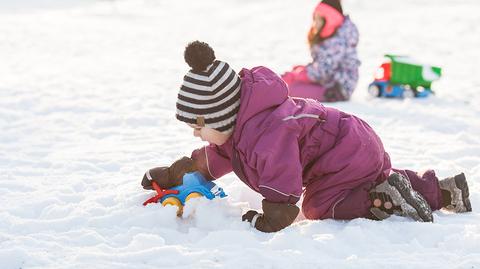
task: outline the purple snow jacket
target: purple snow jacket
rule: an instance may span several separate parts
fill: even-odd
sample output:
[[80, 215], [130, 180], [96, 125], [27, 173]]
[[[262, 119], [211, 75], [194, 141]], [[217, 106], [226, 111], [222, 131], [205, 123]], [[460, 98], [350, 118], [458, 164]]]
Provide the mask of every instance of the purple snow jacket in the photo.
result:
[[305, 201], [309, 197], [304, 197], [304, 213], [307, 218], [318, 219], [339, 199], [343, 199], [351, 188], [368, 182], [375, 184], [386, 179], [391, 168], [390, 161], [379, 138], [367, 123], [356, 117], [332, 108], [328, 108], [315, 100], [289, 97], [287, 87], [283, 80], [266, 67], [256, 67], [250, 70], [244, 69], [240, 72], [241, 82], [241, 104], [233, 134], [226, 143], [220, 146], [211, 144], [192, 153], [192, 158], [196, 160], [199, 170], [212, 179], [216, 179], [232, 171], [246, 184], [252, 189], [261, 194], [269, 201], [295, 203], [299, 200], [304, 190], [312, 194], [321, 194], [322, 206], [315, 208], [314, 212], [305, 212]]
[[333, 36], [316, 45], [311, 48], [311, 55], [314, 61], [306, 66], [307, 74], [310, 80], [318, 83], [327, 88], [333, 87], [335, 83], [341, 84], [350, 97], [356, 86], [358, 79], [358, 70], [360, 63], [357, 54], [356, 47], [358, 42], [359, 36], [357, 28], [347, 15], [345, 19], [343, 23]]

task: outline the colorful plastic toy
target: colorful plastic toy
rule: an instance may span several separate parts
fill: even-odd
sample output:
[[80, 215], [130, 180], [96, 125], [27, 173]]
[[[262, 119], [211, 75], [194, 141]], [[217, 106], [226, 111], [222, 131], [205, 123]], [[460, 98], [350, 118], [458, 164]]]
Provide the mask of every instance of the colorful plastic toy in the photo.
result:
[[216, 197], [222, 198], [227, 196], [224, 192], [222, 188], [218, 187], [215, 183], [208, 181], [198, 172], [186, 173], [183, 178], [183, 184], [167, 190], [161, 189], [156, 182], [152, 181], [152, 185], [157, 192], [157, 195], [148, 199], [142, 204], [145, 206], [150, 203], [157, 203], [159, 200], [163, 206], [170, 205], [178, 206], [177, 215], [181, 216], [183, 212], [183, 207], [188, 200], [192, 198], [205, 197], [210, 200], [214, 199]]
[[370, 84], [368, 90], [370, 94], [375, 97], [401, 97], [405, 98], [422, 97], [426, 97], [433, 93], [431, 89], [431, 85], [433, 81], [438, 80], [441, 76], [441, 68], [439, 67], [424, 65], [419, 64], [409, 57], [392, 55], [384, 55], [389, 59], [379, 67], [376, 72], [374, 81]]

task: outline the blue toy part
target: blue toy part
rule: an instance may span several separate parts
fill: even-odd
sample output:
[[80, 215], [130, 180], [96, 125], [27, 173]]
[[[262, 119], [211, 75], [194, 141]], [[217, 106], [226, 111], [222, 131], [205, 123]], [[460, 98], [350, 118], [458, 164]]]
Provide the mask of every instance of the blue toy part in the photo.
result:
[[227, 196], [224, 192], [222, 188], [218, 187], [215, 183], [206, 180], [201, 173], [197, 172], [188, 173], [183, 176], [183, 184], [172, 188], [169, 190], [177, 190], [180, 192], [177, 194], [169, 194], [162, 197], [161, 201], [163, 204], [163, 201], [170, 197], [174, 197], [178, 199], [182, 205], [185, 205], [186, 197], [190, 194], [195, 192], [200, 194], [210, 200], [214, 199], [216, 197], [222, 198]]
[[426, 97], [433, 93], [430, 88], [421, 88], [413, 89], [407, 86], [395, 84], [391, 84], [387, 81], [375, 81], [369, 84], [368, 90], [370, 94], [375, 97], [380, 97], [403, 98]]

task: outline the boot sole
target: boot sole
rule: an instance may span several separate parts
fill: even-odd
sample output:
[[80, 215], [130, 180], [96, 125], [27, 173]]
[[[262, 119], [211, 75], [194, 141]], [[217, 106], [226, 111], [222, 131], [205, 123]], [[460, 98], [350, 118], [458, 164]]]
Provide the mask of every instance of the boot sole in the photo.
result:
[[466, 212], [471, 212], [472, 210], [471, 201], [470, 203], [469, 196], [469, 190], [465, 175], [463, 173], [460, 174], [454, 177], [456, 187], [461, 190], [462, 194], [462, 199], [465, 206]]
[[[408, 179], [398, 173], [394, 173], [388, 177], [387, 182], [392, 186], [399, 192], [402, 197], [406, 201], [408, 205], [414, 209], [414, 211], [406, 209], [406, 215], [413, 217], [417, 221], [429, 222], [433, 222], [433, 218], [432, 211], [427, 201], [423, 197], [422, 195], [414, 190], [413, 189]], [[401, 209], [404, 210], [404, 208]]]

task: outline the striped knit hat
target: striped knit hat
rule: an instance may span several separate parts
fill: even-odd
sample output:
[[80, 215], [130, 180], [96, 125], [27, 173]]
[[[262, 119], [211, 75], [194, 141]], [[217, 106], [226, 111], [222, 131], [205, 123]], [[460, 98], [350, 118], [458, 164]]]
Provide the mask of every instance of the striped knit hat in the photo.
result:
[[232, 68], [225, 62], [214, 60], [204, 71], [191, 70], [186, 74], [179, 92], [176, 107], [176, 118], [181, 121], [188, 123], [201, 125], [214, 129], [223, 133], [228, 133], [232, 132], [240, 105], [240, 86], [241, 82], [240, 78]]

